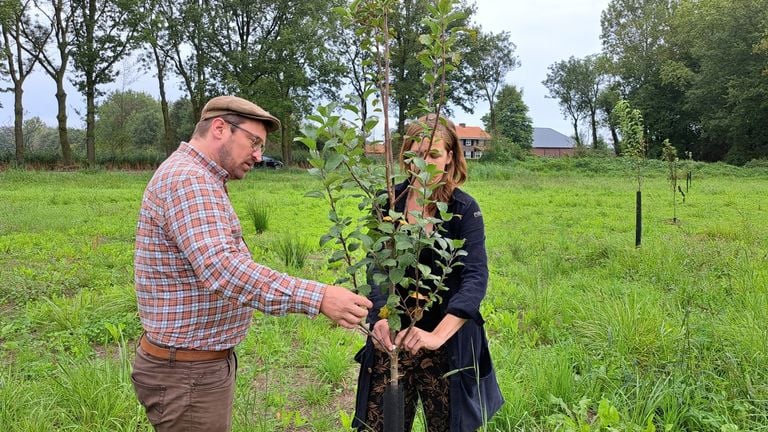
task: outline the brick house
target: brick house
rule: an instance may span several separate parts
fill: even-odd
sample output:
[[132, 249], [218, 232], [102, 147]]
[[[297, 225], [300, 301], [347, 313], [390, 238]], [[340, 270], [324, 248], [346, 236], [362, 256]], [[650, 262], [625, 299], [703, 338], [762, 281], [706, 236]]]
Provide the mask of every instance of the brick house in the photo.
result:
[[569, 156], [574, 154], [575, 148], [575, 143], [573, 139], [550, 128], [538, 128], [534, 127], [533, 136], [532, 153], [538, 156], [554, 157]]
[[464, 155], [466, 159], [478, 159], [482, 157], [483, 153], [489, 146], [492, 137], [480, 127], [476, 126], [468, 126], [464, 123], [459, 123], [456, 127], [456, 131], [460, 142], [464, 151]]

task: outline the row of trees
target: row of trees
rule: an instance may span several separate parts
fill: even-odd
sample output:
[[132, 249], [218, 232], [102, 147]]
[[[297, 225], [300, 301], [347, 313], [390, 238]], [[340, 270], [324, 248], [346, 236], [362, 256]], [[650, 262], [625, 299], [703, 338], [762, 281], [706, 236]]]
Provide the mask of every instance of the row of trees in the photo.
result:
[[[95, 146], [100, 160], [126, 160], [141, 161], [143, 156], [147, 161], [162, 160], [166, 150], [159, 146], [164, 136], [163, 120], [161, 115], [160, 102], [148, 94], [129, 90], [112, 92], [106, 95], [97, 108], [97, 117], [94, 136]], [[25, 120], [22, 125], [23, 146], [25, 150], [36, 154], [36, 162], [40, 157], [49, 162], [55, 154], [60, 152], [57, 128], [51, 127], [38, 117], [33, 117]], [[195, 125], [190, 119], [191, 105], [187, 99], [180, 99], [170, 104], [169, 111], [171, 122], [174, 126], [173, 141], [178, 142], [189, 137]], [[85, 155], [86, 130], [69, 127], [67, 133], [73, 153]], [[0, 153], [13, 153], [15, 146], [14, 126], [0, 126]], [[26, 160], [30, 161], [29, 153]]]
[[[279, 136], [283, 158], [290, 161], [293, 137], [304, 116], [319, 102], [338, 98], [339, 90], [347, 84], [357, 91], [357, 100], [349, 101], [361, 105], [365, 83], [373, 79], [360, 38], [342, 25], [331, 9], [345, 4], [347, 0], [210, 0], [0, 0], [0, 26], [3, 38], [0, 44], [3, 55], [0, 77], [12, 84], [3, 90], [14, 92], [14, 134], [16, 161], [24, 162], [24, 124], [22, 99], [24, 80], [35, 70], [43, 70], [56, 84], [58, 138], [63, 164], [72, 164], [72, 151], [68, 134], [65, 79], [70, 79], [87, 102], [85, 144], [88, 161], [94, 164], [100, 116], [97, 103], [103, 103], [103, 87], [117, 79], [116, 64], [130, 55], [139, 56], [142, 66], [156, 77], [159, 94], [158, 113], [146, 113], [140, 121], [155, 125], [160, 118], [162, 147], [168, 154], [176, 147], [180, 123], [172, 118], [166, 87], [171, 80], [179, 82], [190, 107], [186, 124], [196, 122], [204, 103], [215, 94], [235, 94], [255, 100], [283, 121]], [[494, 101], [507, 73], [519, 65], [509, 33], [489, 34], [471, 22], [475, 6], [461, 4], [468, 18], [458, 25], [472, 28], [460, 42], [458, 51], [463, 57], [463, 66], [450, 73], [449, 106], [471, 112], [480, 98], [490, 104], [490, 129], [495, 129]], [[429, 89], [422, 79], [426, 68], [415, 56], [419, 46], [418, 36], [424, 33], [429, 0], [406, 0], [399, 2], [391, 21], [393, 111], [397, 116], [397, 132], [402, 133], [407, 119]]]
[[[696, 159], [741, 164], [751, 159], [768, 157], [768, 81], [768, 0], [612, 0], [601, 16], [603, 52], [582, 58], [573, 57], [552, 64], [544, 83], [553, 98], [558, 100], [565, 116], [571, 120], [577, 140], [581, 140], [580, 126], [585, 123], [590, 127], [593, 147], [604, 146], [597, 132], [600, 127], [609, 128], [615, 143], [619, 143], [613, 110], [620, 99], [625, 99], [640, 110], [644, 119], [650, 155], [660, 156], [664, 139], [670, 139], [680, 151], [692, 152]], [[621, 145], [615, 145], [616, 154], [621, 153]]]

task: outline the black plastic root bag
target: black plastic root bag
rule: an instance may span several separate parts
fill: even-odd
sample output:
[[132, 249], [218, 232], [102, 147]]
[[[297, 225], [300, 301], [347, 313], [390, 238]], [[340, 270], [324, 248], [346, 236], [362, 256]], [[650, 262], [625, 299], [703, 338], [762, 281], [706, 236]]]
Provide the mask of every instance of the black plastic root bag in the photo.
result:
[[397, 385], [391, 384], [386, 387], [383, 397], [384, 432], [404, 432], [404, 391], [402, 385], [398, 383]]

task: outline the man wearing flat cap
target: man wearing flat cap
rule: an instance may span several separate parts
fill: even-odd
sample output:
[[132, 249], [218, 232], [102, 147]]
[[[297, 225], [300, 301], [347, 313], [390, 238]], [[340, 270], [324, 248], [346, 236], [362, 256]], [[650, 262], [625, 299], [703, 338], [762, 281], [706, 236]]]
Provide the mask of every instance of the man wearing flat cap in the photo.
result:
[[227, 194], [226, 183], [229, 179], [241, 179], [261, 157], [267, 133], [280, 128], [279, 120], [252, 102], [233, 96], [212, 98], [204, 107], [191, 139], [181, 145], [155, 172], [144, 193], [135, 240], [135, 284], [139, 314], [144, 331], [138, 346], [132, 376], [135, 391], [156, 431], [230, 431], [237, 364], [234, 347], [246, 337], [254, 308], [274, 316], [300, 312], [313, 317], [321, 313], [342, 326], [352, 328], [366, 316], [370, 301], [343, 288], [288, 276], [254, 262], [244, 241], [240, 224]]

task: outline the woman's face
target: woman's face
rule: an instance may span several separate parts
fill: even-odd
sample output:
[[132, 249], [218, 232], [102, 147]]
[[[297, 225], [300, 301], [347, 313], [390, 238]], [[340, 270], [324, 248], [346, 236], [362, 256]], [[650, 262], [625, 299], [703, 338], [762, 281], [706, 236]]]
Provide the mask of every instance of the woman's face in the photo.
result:
[[[436, 133], [435, 138], [430, 150], [430, 142], [429, 138], [424, 138], [421, 142], [415, 141], [411, 144], [410, 151], [417, 153], [421, 157], [429, 164], [434, 164], [440, 171], [445, 171], [452, 161], [453, 156], [452, 151], [448, 150], [442, 138]], [[433, 180], [434, 181], [439, 180], [439, 177]], [[413, 170], [416, 168], [412, 166], [411, 169]]]

